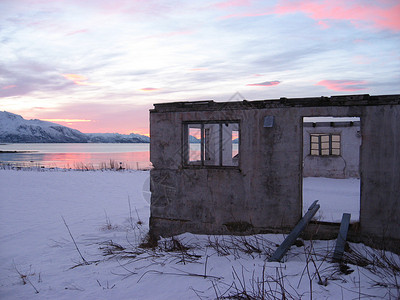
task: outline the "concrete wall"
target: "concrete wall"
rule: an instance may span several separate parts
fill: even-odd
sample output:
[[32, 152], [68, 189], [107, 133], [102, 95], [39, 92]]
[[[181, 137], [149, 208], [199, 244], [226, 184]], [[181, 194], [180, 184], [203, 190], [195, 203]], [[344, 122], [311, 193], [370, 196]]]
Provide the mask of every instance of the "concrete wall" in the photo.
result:
[[[287, 122], [276, 124], [282, 130], [262, 130], [265, 111], [259, 110], [233, 111], [197, 112], [151, 113], [151, 158], [154, 168], [151, 172], [152, 194], [152, 204], [151, 208], [152, 228], [158, 232], [168, 234], [187, 231], [202, 233], [220, 233], [227, 232], [227, 224], [249, 224], [256, 229], [269, 228], [291, 228], [301, 215], [301, 202], [298, 198], [299, 186], [293, 188], [287, 174], [279, 172], [280, 167], [284, 167], [293, 174], [301, 174], [301, 157], [291, 152], [285, 150], [291, 141]], [[246, 138], [240, 140], [240, 167], [236, 168], [202, 167], [182, 167], [182, 122], [192, 120], [237, 120], [247, 125], [241, 128], [241, 136]], [[298, 134], [297, 139], [301, 142], [301, 130], [297, 129]], [[277, 213], [280, 217], [276, 218]]]
[[[361, 125], [362, 143], [360, 155], [361, 197], [360, 222], [360, 236], [381, 237], [400, 240], [400, 199], [399, 187], [400, 177], [399, 167], [400, 139], [400, 95], [384, 96], [357, 95], [323, 98], [284, 99], [264, 101], [217, 103], [211, 101], [157, 104], [150, 114], [150, 159], [154, 167], [151, 171], [151, 210], [150, 225], [151, 233], [156, 236], [167, 236], [187, 232], [210, 234], [233, 233], [245, 234], [259, 232], [284, 232], [292, 229], [301, 217], [302, 205], [302, 190], [303, 116], [335, 116], [340, 117], [357, 116], [361, 117]], [[240, 154], [238, 167], [219, 167], [183, 166], [183, 121], [209, 121], [211, 120], [237, 120], [240, 124]], [[267, 128], [263, 127], [265, 116], [274, 116], [274, 127]]]
[[[303, 176], [308, 177], [346, 178], [359, 178], [359, 155], [361, 143], [361, 139], [360, 122], [337, 122], [332, 124], [325, 122], [319, 123], [303, 123]], [[340, 134], [341, 138], [341, 152], [339, 156], [318, 156], [310, 154], [310, 133], [321, 133]]]

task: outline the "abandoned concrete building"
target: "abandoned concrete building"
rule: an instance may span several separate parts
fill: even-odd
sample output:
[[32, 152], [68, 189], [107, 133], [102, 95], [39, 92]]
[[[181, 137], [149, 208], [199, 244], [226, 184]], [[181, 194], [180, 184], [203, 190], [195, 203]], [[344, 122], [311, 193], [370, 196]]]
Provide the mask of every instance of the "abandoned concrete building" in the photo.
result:
[[[391, 248], [400, 248], [400, 95], [349, 95], [314, 98], [301, 98], [254, 101], [223, 102], [205, 101], [155, 104], [150, 113], [150, 159], [153, 165], [151, 172], [151, 205], [150, 230], [154, 236], [169, 236], [186, 232], [205, 234], [246, 234], [290, 231], [302, 217], [302, 179], [307, 176], [318, 176], [339, 178], [360, 177], [359, 221], [350, 225], [348, 239], [378, 244], [384, 238]], [[339, 225], [315, 221], [306, 228], [317, 237], [328, 238], [335, 237]], [[314, 122], [312, 118], [318, 117], [351, 118], [332, 122]]]

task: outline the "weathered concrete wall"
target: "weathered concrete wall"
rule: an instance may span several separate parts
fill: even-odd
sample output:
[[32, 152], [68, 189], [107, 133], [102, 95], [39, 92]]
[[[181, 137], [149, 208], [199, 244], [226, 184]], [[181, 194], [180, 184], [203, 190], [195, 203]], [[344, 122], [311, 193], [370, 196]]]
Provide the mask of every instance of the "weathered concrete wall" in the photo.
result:
[[[150, 146], [151, 158], [154, 168], [151, 172], [151, 188], [152, 194], [150, 228], [154, 235], [168, 236], [188, 231], [195, 233], [217, 234], [222, 233], [247, 233], [273, 231], [286, 231], [292, 228], [301, 218], [303, 132], [302, 127], [303, 117], [322, 116], [333, 116], [340, 117], [357, 116], [361, 117], [362, 144], [360, 153], [361, 191], [360, 234], [364, 236], [375, 237], [384, 235], [389, 239], [400, 239], [399, 201], [400, 165], [399, 157], [400, 147], [400, 96], [353, 96], [324, 98], [284, 99], [272, 101], [218, 103], [212, 102], [159, 104], [150, 113], [151, 142]], [[236, 120], [240, 122], [241, 133], [239, 167], [235, 168], [190, 166], [183, 166], [183, 121], [205, 121], [209, 120]], [[265, 116], [274, 116], [274, 125], [270, 128], [264, 128], [263, 124]]]
[[[301, 156], [296, 155], [300, 148], [287, 151], [292, 141], [292, 125], [281, 118], [272, 129], [263, 128], [263, 121], [265, 110], [229, 111], [203, 112], [151, 113], [151, 158], [154, 168], [151, 172], [152, 196], [151, 214], [152, 230], [166, 235], [179, 232], [189, 231], [201, 233], [227, 233], [235, 224], [244, 227], [248, 224], [246, 229], [258, 231], [264, 228], [291, 228], [301, 216], [301, 201], [299, 194], [300, 182], [297, 187], [292, 185], [292, 174], [301, 174]], [[182, 122], [190, 120], [238, 120], [247, 126], [241, 127], [241, 137], [240, 152], [240, 168], [182, 167]], [[296, 140], [301, 141], [301, 130], [297, 128]], [[285, 118], [292, 118], [289, 110]], [[279, 172], [283, 167], [288, 173]]]
[[377, 107], [365, 108], [361, 122], [363, 143], [361, 149], [361, 163], [360, 167], [361, 173], [361, 195], [360, 220], [362, 232], [365, 235], [377, 236], [385, 238], [393, 238], [400, 239], [400, 147], [400, 105], [388, 105]]
[[[346, 122], [338, 122], [332, 126], [327, 123], [316, 123], [313, 127], [312, 123], [308, 123], [303, 124], [303, 177], [317, 177], [340, 178], [359, 178], [359, 155], [361, 143], [361, 139], [360, 126], [359, 122], [354, 123]], [[310, 133], [323, 133], [340, 134], [341, 138], [341, 152], [340, 156], [316, 156], [310, 154]]]

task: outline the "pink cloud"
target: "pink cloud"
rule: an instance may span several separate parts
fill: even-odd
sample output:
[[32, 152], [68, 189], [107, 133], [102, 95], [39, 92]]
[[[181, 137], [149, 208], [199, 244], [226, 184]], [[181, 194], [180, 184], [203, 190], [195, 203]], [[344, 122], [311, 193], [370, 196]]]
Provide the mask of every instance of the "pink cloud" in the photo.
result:
[[144, 91], [157, 91], [161, 89], [156, 88], [148, 87], [146, 88], [142, 88], [139, 90]]
[[90, 122], [93, 120], [81, 119], [43, 119], [41, 120], [52, 122], [58, 123], [59, 122], [71, 124], [77, 122]]
[[323, 80], [315, 84], [323, 86], [328, 89], [336, 91], [355, 91], [367, 89], [364, 85], [367, 83], [365, 81], [349, 80]]
[[324, 29], [326, 29], [330, 27], [325, 21], [319, 20], [318, 22], [318, 26], [319, 25]]
[[17, 86], [15, 85], [7, 85], [9, 86], [5, 86], [0, 89], [4, 90], [14, 88]]
[[87, 81], [87, 78], [85, 76], [77, 74], [60, 74], [66, 79], [71, 80], [74, 84], [79, 85], [90, 85], [90, 84], [84, 81]]
[[257, 83], [251, 84], [247, 84], [247, 86], [265, 86], [263, 87], [270, 86], [274, 86], [280, 84], [280, 81], [265, 81], [267, 82]]
[[228, 15], [223, 17], [223, 19], [232, 18], [257, 17], [274, 14], [282, 15], [292, 13], [303, 13], [315, 20], [325, 29], [329, 27], [328, 20], [345, 20], [350, 22], [356, 27], [370, 24], [374, 27], [380, 29], [389, 29], [395, 31], [400, 31], [400, 3], [397, 1], [378, 0], [374, 2], [364, 3], [360, 1], [357, 4], [355, 1], [339, 0], [335, 1], [325, 0], [320, 1], [316, 0], [297, 0], [293, 1], [287, 0], [280, 0], [274, 9], [265, 9], [264, 11], [250, 12], [246, 12]]
[[294, 1], [281, 0], [274, 12], [278, 14], [283, 14], [301, 12], [306, 14], [315, 20], [323, 22], [327, 20], [346, 20], [351, 22], [356, 26], [371, 23], [375, 28], [382, 29], [389, 29], [395, 31], [400, 31], [400, 3], [397, 1], [391, 1], [392, 6], [388, 4], [388, 1], [377, 0], [372, 4], [367, 4], [362, 2], [356, 3], [353, 1], [342, 0], [334, 1], [322, 1], [310, 0]]

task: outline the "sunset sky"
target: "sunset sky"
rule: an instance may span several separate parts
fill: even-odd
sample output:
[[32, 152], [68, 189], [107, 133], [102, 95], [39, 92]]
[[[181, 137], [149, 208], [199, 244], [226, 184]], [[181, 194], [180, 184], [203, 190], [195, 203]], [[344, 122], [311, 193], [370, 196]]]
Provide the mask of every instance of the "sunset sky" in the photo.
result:
[[400, 92], [400, 0], [317, 1], [311, 0], [289, 1], [281, 0], [271, 1], [233, 0], [229, 1], [95, 0], [0, 0], [0, 109], [21, 115], [27, 119], [45, 119], [86, 132], [148, 133], [148, 111], [154, 103], [177, 101], [212, 100], [218, 101], [239, 100], [256, 100], [286, 97], [325, 96], [345, 94], [396, 94]]

